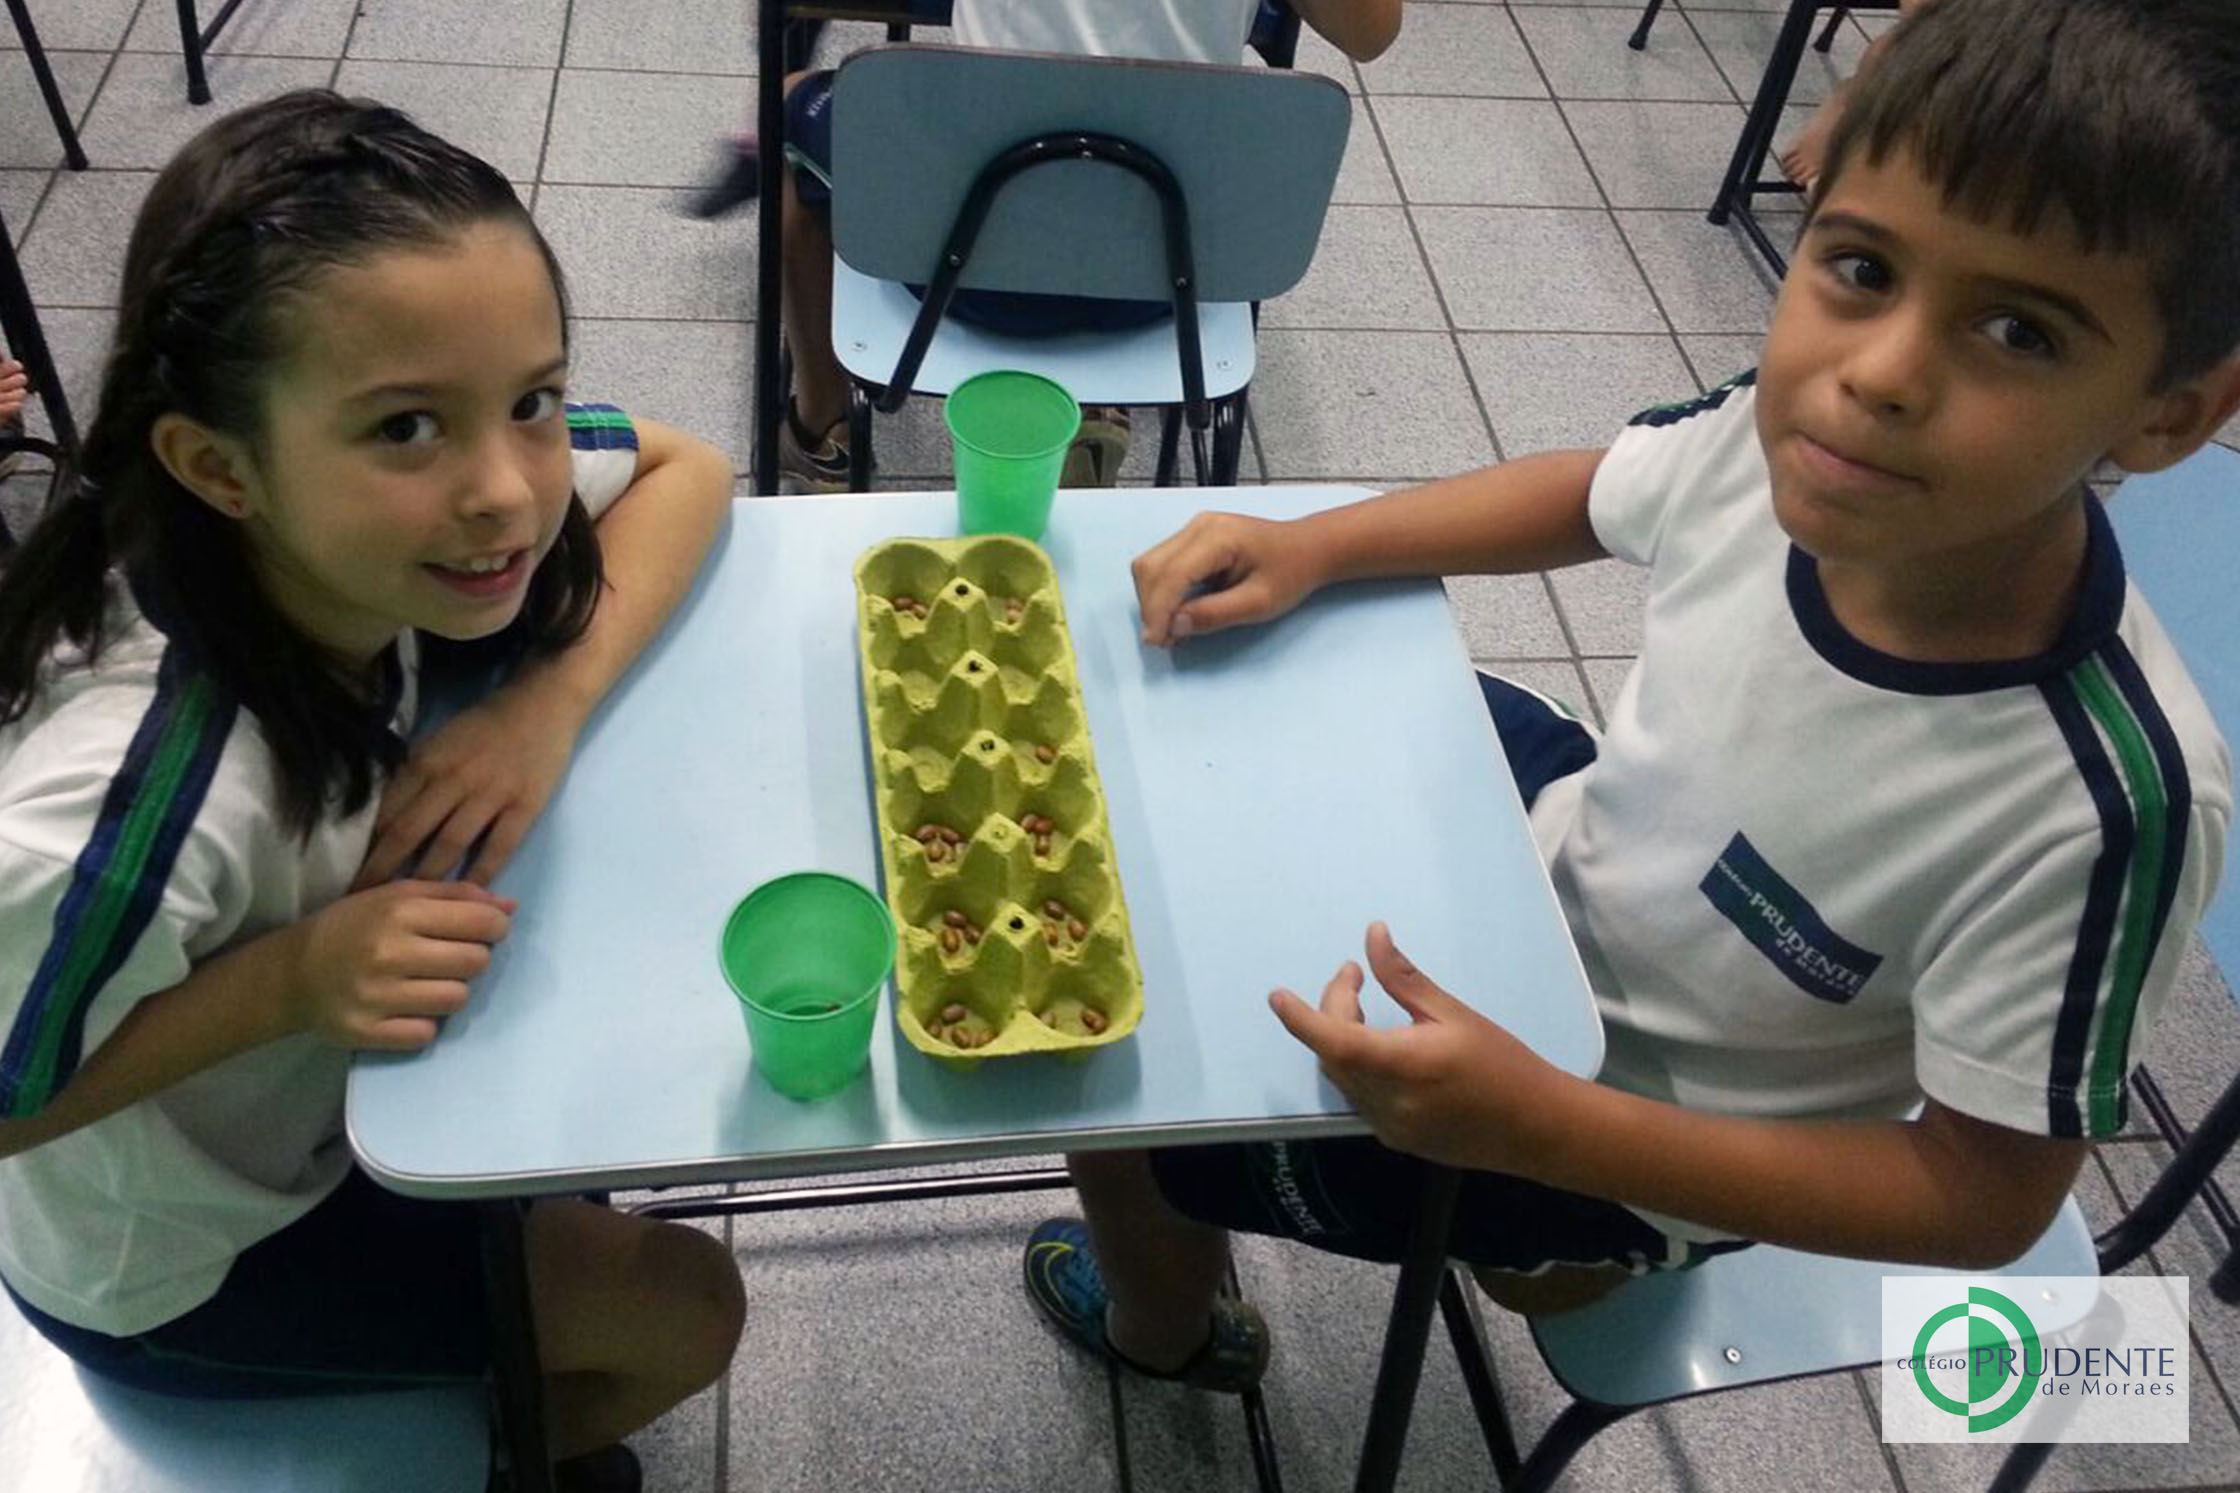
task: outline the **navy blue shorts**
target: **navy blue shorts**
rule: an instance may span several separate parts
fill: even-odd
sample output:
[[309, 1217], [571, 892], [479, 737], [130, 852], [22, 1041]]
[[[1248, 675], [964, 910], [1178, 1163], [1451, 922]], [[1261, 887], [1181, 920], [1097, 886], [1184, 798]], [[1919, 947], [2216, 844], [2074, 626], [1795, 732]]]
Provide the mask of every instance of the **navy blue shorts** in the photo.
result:
[[84, 1368], [128, 1387], [180, 1397], [237, 1399], [366, 1392], [482, 1380], [489, 1369], [491, 1331], [476, 1208], [471, 1204], [413, 1199], [386, 1192], [354, 1167], [334, 1193], [293, 1224], [239, 1254], [214, 1298], [154, 1330], [118, 1338], [60, 1322], [8, 1292], [33, 1327]]
[[[959, 289], [951, 303], [948, 314], [997, 334], [1020, 336], [1054, 335], [1073, 332], [1124, 330], [1153, 323], [1172, 312], [1167, 302]], [[832, 171], [832, 73], [828, 70], [810, 73], [788, 92], [785, 103], [785, 142], [797, 194], [803, 204], [817, 209], [830, 206]], [[913, 292], [923, 296], [924, 286], [912, 286]]]
[[[1296, 1240], [1329, 1252], [1392, 1264], [1404, 1255], [1427, 1163], [1365, 1136], [1304, 1141], [1168, 1148], [1150, 1154], [1162, 1195], [1180, 1212], [1205, 1223], [1249, 1233]], [[1476, 1265], [1529, 1273], [1551, 1264], [1615, 1264], [1635, 1273], [1695, 1263], [1743, 1244], [1680, 1245], [1615, 1203], [1493, 1172], [1463, 1171], [1448, 1254]], [[1585, 768], [1596, 758], [1596, 739], [1579, 723], [1506, 680], [1483, 674], [1478, 678], [1513, 775], [1528, 808], [1548, 784]]]

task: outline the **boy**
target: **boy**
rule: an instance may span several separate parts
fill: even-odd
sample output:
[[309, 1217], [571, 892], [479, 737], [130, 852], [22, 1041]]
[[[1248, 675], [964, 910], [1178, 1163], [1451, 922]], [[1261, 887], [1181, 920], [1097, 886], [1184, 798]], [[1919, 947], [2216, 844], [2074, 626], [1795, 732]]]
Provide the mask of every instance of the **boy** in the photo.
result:
[[[778, 464], [782, 475], [810, 491], [840, 491], [848, 487], [847, 376], [831, 346], [832, 247], [830, 220], [831, 73], [818, 71], [787, 79], [787, 148], [801, 169], [786, 174], [783, 210], [783, 310], [785, 337], [793, 359], [793, 395], [780, 426]], [[969, 47], [1235, 64], [1240, 61], [1261, 0], [955, 0], [951, 21], [955, 44]], [[960, 292], [949, 313], [1013, 335], [1108, 329], [1142, 325], [1169, 313], [1165, 303], [968, 291]], [[1382, 54], [1398, 33], [1403, 0], [1290, 0], [1302, 21], [1350, 56], [1365, 61]], [[1125, 410], [1090, 406], [1060, 479], [1063, 487], [1115, 484], [1129, 435]]]
[[1390, 1032], [1360, 1024], [1361, 969], [1341, 967], [1315, 1008], [1280, 990], [1272, 1008], [1370, 1122], [1377, 1139], [1073, 1157], [1089, 1227], [1058, 1219], [1037, 1229], [1025, 1262], [1035, 1301], [1076, 1340], [1156, 1375], [1234, 1391], [1265, 1367], [1267, 1331], [1248, 1306], [1214, 1299], [1229, 1226], [1370, 1258], [1397, 1259], [1422, 1158], [1466, 1169], [1452, 1253], [1491, 1270], [1504, 1302], [1543, 1311], [1755, 1239], [1851, 1256], [1987, 1269], [2023, 1253], [2058, 1209], [2092, 1140], [2121, 1128], [2127, 1074], [2220, 871], [2231, 806], [2229, 754], [2155, 620], [2128, 587], [2107, 521], [2083, 483], [2100, 462], [2153, 471], [2193, 452], [2240, 403], [2240, 5], [2224, 0], [1930, 0], [1847, 103], [1755, 376], [1637, 417], [1607, 452], [1550, 453], [1285, 524], [1206, 514], [1135, 562], [1146, 640], [1156, 645], [1280, 614], [1323, 583], [1370, 576], [1537, 570], [1613, 554], [1651, 569], [1644, 648], [1599, 743], [1513, 686], [1484, 684], [1602, 1013], [1609, 1055], [1598, 1082], [1563, 1075], [1441, 990], [1371, 925], [1368, 965], [1415, 1024]]

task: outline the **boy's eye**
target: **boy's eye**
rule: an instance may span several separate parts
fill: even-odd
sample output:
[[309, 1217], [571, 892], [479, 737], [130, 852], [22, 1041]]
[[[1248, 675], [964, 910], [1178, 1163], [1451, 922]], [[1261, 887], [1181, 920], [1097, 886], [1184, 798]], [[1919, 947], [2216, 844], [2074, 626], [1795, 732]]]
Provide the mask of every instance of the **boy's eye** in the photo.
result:
[[434, 416], [426, 411], [408, 411], [391, 415], [383, 419], [375, 429], [375, 437], [382, 442], [398, 445], [422, 444], [433, 440], [440, 432]]
[[2028, 357], [2050, 357], [2058, 351], [2055, 340], [2037, 324], [2021, 316], [2009, 313], [2000, 313], [1987, 319], [1984, 325], [1987, 334], [2005, 351]]
[[535, 390], [523, 395], [512, 409], [511, 416], [516, 422], [531, 423], [551, 419], [563, 411], [563, 396], [560, 390], [548, 387]]
[[1853, 252], [1832, 255], [1827, 261], [1828, 270], [1845, 288], [1878, 293], [1891, 287], [1892, 277], [1887, 266], [1880, 260], [1870, 255]]

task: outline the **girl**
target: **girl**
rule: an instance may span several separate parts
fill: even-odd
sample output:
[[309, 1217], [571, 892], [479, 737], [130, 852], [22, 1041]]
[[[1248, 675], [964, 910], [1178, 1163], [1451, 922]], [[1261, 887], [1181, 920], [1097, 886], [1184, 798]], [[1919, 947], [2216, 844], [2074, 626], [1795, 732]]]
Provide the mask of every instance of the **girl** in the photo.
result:
[[[88, 1368], [131, 1385], [180, 1395], [247, 1396], [367, 1389], [485, 1373], [489, 1335], [473, 1211], [383, 1193], [352, 1168], [340, 1122], [349, 1049], [425, 1046], [506, 933], [513, 903], [484, 889], [563, 774], [578, 729], [689, 584], [729, 501], [729, 464], [699, 441], [603, 407], [565, 408], [566, 321], [559, 267], [504, 177], [385, 108], [304, 91], [220, 119], [161, 173], [136, 221], [82, 486], [54, 509], [0, 581], [0, 1279], [34, 1326]], [[740, 1330], [741, 1290], [728, 1252], [704, 1235], [565, 1200], [532, 1211], [526, 1239], [555, 1446], [569, 1481], [629, 1465], [615, 1443], [723, 1373]], [[421, 637], [493, 648], [518, 662], [509, 682], [403, 760]]]

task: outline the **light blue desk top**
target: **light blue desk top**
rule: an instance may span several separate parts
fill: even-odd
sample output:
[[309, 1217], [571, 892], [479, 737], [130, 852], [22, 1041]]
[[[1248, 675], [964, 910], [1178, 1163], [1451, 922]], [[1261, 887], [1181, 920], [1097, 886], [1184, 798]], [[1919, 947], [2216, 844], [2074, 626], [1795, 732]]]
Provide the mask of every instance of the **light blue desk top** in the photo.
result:
[[[1266, 991], [1284, 983], [1312, 999], [1377, 917], [1426, 971], [1566, 1070], [1588, 1075], [1600, 1064], [1601, 1037], [1588, 992], [1439, 586], [1426, 582], [1340, 588], [1268, 627], [1200, 640], [1171, 653], [1142, 646], [1128, 562], [1206, 505], [1287, 517], [1362, 496], [1358, 489], [1298, 487], [1061, 493], [1048, 542], [1062, 586], [1145, 985], [1145, 1017], [1136, 1035], [1081, 1062], [1019, 1058], [956, 1074], [911, 1050], [883, 1016], [867, 1077], [837, 1097], [805, 1106], [774, 1094], [752, 1070], [742, 1019], [714, 959], [718, 933], [734, 901], [768, 876], [813, 867], [875, 881], [878, 867], [858, 685], [852, 563], [864, 548], [895, 535], [954, 533], [950, 494], [741, 500], [695, 592], [586, 731], [566, 785], [499, 884], [521, 910], [469, 1006], [424, 1053], [359, 1057], [349, 1086], [349, 1137], [364, 1165], [388, 1187], [425, 1196], [483, 1196], [802, 1175], [1112, 1145], [1352, 1132], [1364, 1128], [1265, 1006]], [[1370, 994], [1371, 1020], [1386, 1026], [1406, 1019], [1382, 994]]]

